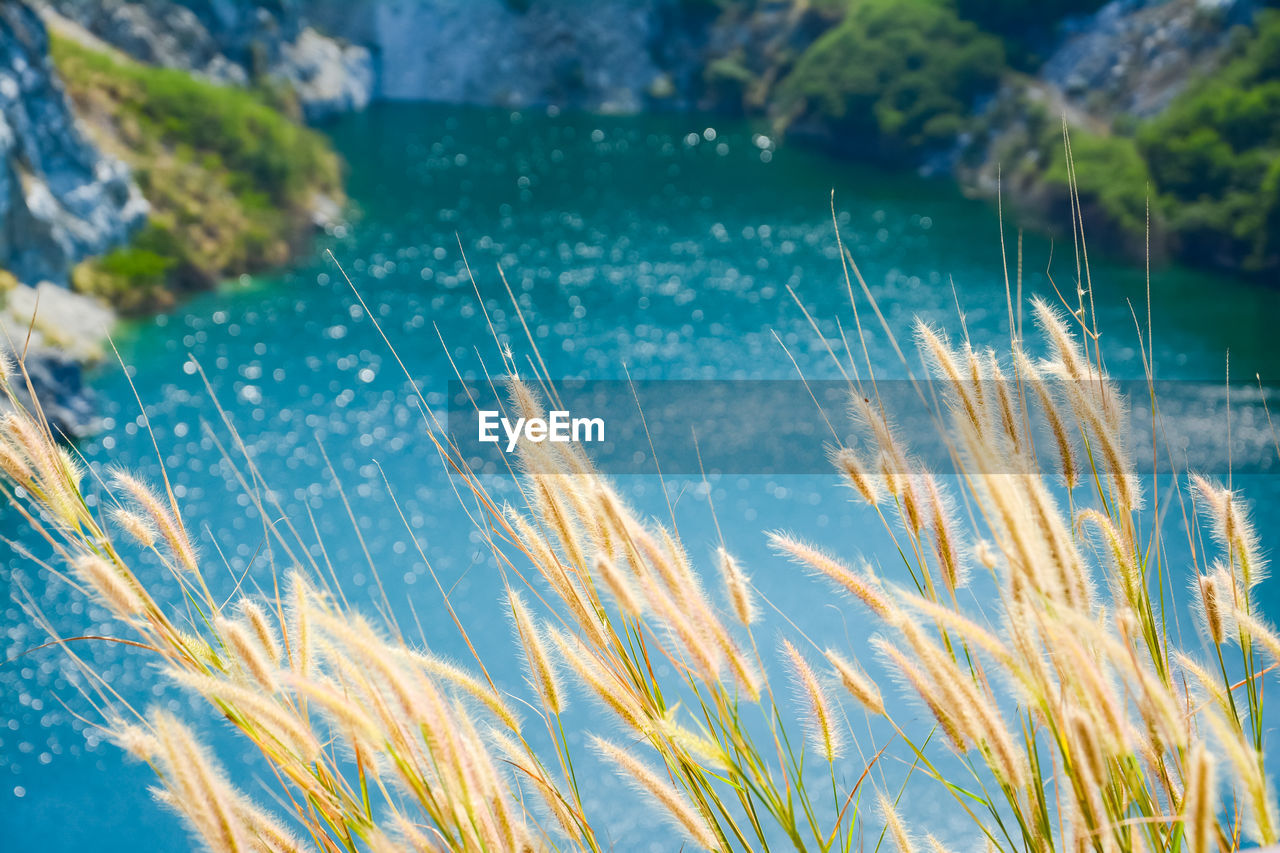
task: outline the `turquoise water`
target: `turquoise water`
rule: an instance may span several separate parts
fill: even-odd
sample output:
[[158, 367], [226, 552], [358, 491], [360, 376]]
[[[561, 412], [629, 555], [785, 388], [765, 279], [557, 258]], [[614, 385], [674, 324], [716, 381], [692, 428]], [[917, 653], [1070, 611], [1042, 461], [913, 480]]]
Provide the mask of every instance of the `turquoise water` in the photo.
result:
[[[905, 336], [917, 313], [955, 331], [958, 301], [974, 339], [997, 346], [1008, 337], [998, 223], [991, 207], [960, 196], [945, 183], [881, 173], [790, 147], [778, 149], [756, 127], [700, 116], [613, 118], [385, 104], [329, 130], [350, 164], [351, 223], [322, 239], [314, 256], [289, 271], [235, 283], [125, 331], [119, 340], [188, 516], [200, 526], [206, 554], [216, 541], [236, 575], [267, 576], [261, 557], [262, 524], [232, 484], [205, 423], [224, 441], [227, 434], [186, 357], [198, 358], [265, 476], [291, 514], [304, 519], [309, 507], [353, 603], [373, 605], [373, 580], [319, 451], [332, 459], [393, 603], [413, 602], [431, 647], [456, 656], [460, 644], [380, 478], [378, 462], [461, 616], [504, 685], [519, 691], [523, 682], [496, 602], [499, 581], [439, 468], [397, 368], [322, 249], [332, 250], [354, 279], [433, 405], [440, 406], [451, 371], [446, 352], [471, 374], [497, 354], [460, 257], [462, 243], [495, 330], [519, 348], [523, 336], [496, 269], [503, 267], [554, 377], [643, 378], [790, 378], [795, 371], [780, 339], [810, 377], [835, 377], [824, 348], [785, 289], [790, 286], [833, 338], [836, 318], [852, 325], [829, 208], [833, 189], [840, 228], [892, 326]], [[0, 847], [7, 851], [188, 850], [182, 827], [148, 800], [149, 771], [92, 742], [55, 697], [79, 713], [90, 712], [62, 670], [60, 652], [48, 649], [0, 668]], [[866, 647], [858, 615], [764, 549], [764, 530], [790, 528], [847, 553], [883, 554], [885, 536], [827, 477], [723, 477], [712, 482], [712, 497], [727, 539], [775, 604], [820, 637], [846, 637], [856, 653]], [[1229, 346], [1233, 376], [1280, 378], [1280, 350], [1274, 338], [1280, 291], [1174, 268], [1156, 270], [1151, 281], [1157, 370], [1165, 378], [1219, 378]], [[1132, 311], [1146, 317], [1143, 271], [1094, 258], [1095, 298], [1113, 373], [1141, 375]], [[157, 465], [122, 373], [105, 369], [98, 378], [110, 429], [83, 447], [88, 457], [154, 473]], [[69, 634], [110, 632], [106, 618], [33, 569], [11, 560], [0, 577], [5, 593], [30, 588], [57, 628]], [[636, 830], [654, 823], [616, 779], [602, 771], [592, 804], [620, 849], [676, 849], [672, 838]], [[181, 695], [151, 695], [152, 674], [141, 657], [112, 646], [81, 644], [115, 687], [135, 701], [199, 707]], [[1052, 294], [1045, 269], [1067, 293], [1075, 286], [1072, 247], [1028, 234], [1023, 249], [1027, 291]], [[703, 560], [715, 538], [704, 490], [694, 481], [667, 483], [690, 552]], [[243, 746], [211, 720], [204, 729], [249, 791], [260, 790], [260, 772]], [[1280, 520], [1280, 491], [1273, 476], [1249, 481], [1265, 540]], [[3, 642], [10, 656], [44, 641], [16, 606], [5, 603]], [[655, 477], [633, 477], [622, 485], [644, 508], [665, 513], [666, 502]], [[870, 329], [872, 357], [890, 365], [893, 354], [883, 333]], [[862, 762], [850, 760], [843, 775], [855, 779]], [[1016, 254], [1016, 231], [1007, 230], [1010, 259]], [[940, 834], [964, 835], [944, 821]]]

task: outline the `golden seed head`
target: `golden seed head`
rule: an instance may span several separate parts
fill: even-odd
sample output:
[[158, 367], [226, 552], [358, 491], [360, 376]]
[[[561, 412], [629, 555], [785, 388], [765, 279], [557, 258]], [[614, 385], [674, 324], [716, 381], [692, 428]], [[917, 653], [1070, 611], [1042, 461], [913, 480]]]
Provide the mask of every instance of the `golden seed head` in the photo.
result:
[[812, 747], [829, 763], [839, 757], [843, 748], [843, 738], [833, 706], [826, 692], [809, 663], [793, 644], [784, 639], [781, 643], [791, 669], [796, 692], [806, 708], [807, 726]]
[[151, 487], [126, 471], [118, 469], [112, 472], [112, 482], [134, 502], [150, 520], [168, 546], [176, 562], [176, 568], [180, 571], [198, 575], [199, 568], [195, 548], [171, 507], [166, 505]]
[[877, 797], [879, 810], [884, 821], [886, 831], [899, 853], [915, 853], [915, 844], [893, 802], [883, 792], [878, 792]]
[[682, 793], [628, 751], [592, 734], [591, 739], [595, 750], [619, 768], [626, 779], [645, 791], [702, 849], [713, 850], [720, 849], [719, 841], [709, 827], [706, 819]]
[[150, 520], [135, 512], [122, 508], [114, 508], [109, 512], [112, 518], [121, 529], [145, 548], [150, 548], [155, 545], [157, 534], [155, 526]]
[[281, 656], [280, 646], [277, 640], [277, 633], [265, 610], [256, 602], [251, 599], [246, 598], [239, 601], [239, 608], [243, 617], [251, 629], [258, 643], [270, 662], [273, 666], [279, 663]]
[[978, 563], [988, 570], [994, 569], [997, 563], [997, 552], [995, 546], [990, 540], [984, 538], [978, 540], [974, 546], [974, 556]]
[[113, 565], [106, 560], [96, 555], [84, 555], [75, 560], [73, 567], [75, 574], [88, 585], [99, 599], [118, 617], [124, 619], [140, 615], [144, 612], [146, 604], [143, 595], [131, 577], [126, 577]]
[[734, 615], [742, 625], [749, 626], [757, 619], [758, 612], [750, 581], [735, 558], [723, 548], [719, 548], [716, 553], [726, 591]]
[[276, 689], [275, 663], [270, 660], [268, 650], [262, 647], [251, 629], [240, 621], [218, 616], [213, 620], [214, 627], [223, 642], [224, 647], [243, 672], [249, 676], [269, 692]]
[[927, 474], [924, 479], [930, 506], [930, 524], [935, 552], [945, 585], [952, 592], [965, 586], [968, 580], [968, 572], [958, 542], [959, 528], [954, 519], [953, 504], [948, 495], [944, 494], [936, 478]]
[[535, 622], [521, 596], [513, 590], [508, 592], [508, 601], [518, 639], [523, 649], [528, 672], [528, 678], [548, 712], [559, 715], [567, 705], [567, 698], [561, 686], [557, 669], [548, 651], [542, 630]]
[[770, 543], [775, 550], [788, 556], [794, 561], [833, 581], [854, 595], [881, 618], [890, 619], [893, 612], [891, 603], [876, 582], [861, 573], [857, 573], [832, 556], [781, 532], [769, 533]]
[[604, 554], [598, 554], [595, 561], [597, 574], [599, 574], [621, 610], [629, 616], [636, 617], [640, 616], [644, 610], [644, 606], [639, 598], [633, 585], [614, 561]]
[[871, 506], [878, 506], [883, 496], [883, 479], [869, 471], [857, 452], [851, 448], [841, 448], [833, 454], [832, 459], [834, 465], [844, 476], [848, 482], [862, 497], [865, 502]]
[[854, 662], [847, 659], [832, 649], [826, 649], [825, 656], [836, 672], [843, 686], [867, 711], [874, 715], [885, 715], [885, 707], [880, 689], [870, 677]]
[[29, 486], [35, 475], [33, 470], [24, 457], [22, 452], [9, 443], [7, 439], [0, 437], [0, 467], [15, 484], [23, 486]]
[[1218, 600], [1218, 593], [1214, 577], [1210, 575], [1202, 575], [1197, 578], [1202, 626], [1206, 634], [1215, 645], [1221, 645], [1225, 638], [1222, 604]]
[[1215, 778], [1215, 761], [1204, 743], [1195, 743], [1188, 761], [1187, 783], [1181, 813], [1189, 853], [1211, 853], [1216, 847], [1214, 836], [1215, 815], [1217, 810], [1217, 794]]
[[154, 736], [140, 726], [120, 723], [112, 728], [112, 738], [118, 745], [140, 761], [150, 761], [160, 753], [160, 746]]

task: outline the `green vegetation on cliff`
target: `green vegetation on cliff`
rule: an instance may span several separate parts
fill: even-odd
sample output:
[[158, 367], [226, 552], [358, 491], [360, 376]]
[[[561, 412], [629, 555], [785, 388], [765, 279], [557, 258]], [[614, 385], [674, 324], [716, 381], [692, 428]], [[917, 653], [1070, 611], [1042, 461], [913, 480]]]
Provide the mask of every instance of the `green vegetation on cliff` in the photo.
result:
[[1255, 33], [1244, 42], [1238, 55], [1218, 73], [1193, 86], [1161, 115], [1140, 129], [1137, 139], [1159, 191], [1159, 204], [1183, 252], [1204, 257], [1217, 263], [1233, 261], [1249, 272], [1273, 269], [1280, 263], [1280, 11], [1261, 12]]
[[[748, 36], [722, 39], [729, 51], [709, 59], [706, 76], [710, 103], [766, 112], [789, 134], [815, 139], [839, 153], [914, 167], [938, 154], [953, 156], [972, 185], [993, 191], [996, 163], [1002, 166], [1008, 200], [1042, 222], [1064, 222], [1070, 217], [1069, 179], [1062, 135], [1062, 113], [1070, 115], [1074, 174], [1085, 223], [1096, 244], [1139, 256], [1147, 244], [1148, 198], [1156, 253], [1167, 250], [1190, 263], [1256, 273], [1280, 268], [1280, 64], [1280, 11], [1262, 11], [1251, 26], [1239, 27], [1239, 43], [1225, 63], [1209, 70], [1157, 117], [1147, 120], [1089, 112], [1052, 85], [1029, 75], [1063, 19], [1097, 10], [1103, 0], [1052, 0], [1036, 5], [1017, 0], [792, 0], [790, 7], [754, 0], [722, 0], [727, 31]], [[1202, 26], [1228, 26], [1206, 13]], [[980, 109], [983, 98], [992, 98], [992, 109]], [[1186, 6], [1170, 4], [1170, 16]]]
[[127, 313], [152, 310], [171, 304], [174, 291], [207, 287], [226, 276], [283, 263], [311, 227], [311, 212], [320, 197], [341, 198], [340, 162], [323, 138], [275, 108], [278, 98], [269, 92], [214, 85], [177, 70], [153, 68], [55, 36], [50, 51], [80, 117], [102, 147], [129, 163], [152, 208], [149, 224], [125, 247], [79, 265], [72, 278], [77, 289], [100, 295]]
[[797, 127], [819, 125], [835, 146], [843, 150], [898, 160], [908, 159], [930, 149], [950, 145], [966, 125], [974, 98], [994, 87], [1005, 65], [1001, 42], [958, 17], [950, 6], [930, 0], [860, 0], [850, 5], [842, 21], [814, 42], [799, 58], [776, 92], [776, 105], [787, 122]]
[[1095, 134], [1078, 128], [1070, 132], [1071, 169], [1069, 174], [1066, 147], [1059, 125], [1046, 134], [1041, 149], [1048, 154], [1045, 181], [1062, 197], [1067, 197], [1071, 178], [1075, 180], [1085, 222], [1094, 225], [1106, 224], [1116, 229], [1112, 240], [1104, 242], [1120, 248], [1127, 243], [1134, 249], [1141, 249], [1147, 218], [1147, 196], [1150, 179], [1148, 168], [1132, 139], [1124, 136]]
[[[1072, 127], [1071, 143], [1079, 194], [1087, 228], [1114, 248], [1142, 251], [1149, 199], [1156, 239], [1186, 262], [1256, 274], [1274, 271], [1280, 264], [1280, 88], [1280, 12], [1261, 12], [1253, 29], [1242, 33], [1235, 57], [1191, 86], [1156, 117], [1144, 122], [1115, 121], [1109, 133]], [[1030, 183], [1037, 188], [1030, 194], [1064, 209], [1067, 203], [1067, 173], [1059, 119], [1041, 115], [1028, 121], [1038, 129], [1037, 170]], [[1050, 215], [1059, 220], [1064, 210], [1052, 209]]]
[[[1152, 183], [1149, 168], [1133, 138], [1094, 123], [1069, 126], [1070, 170], [1061, 114], [1026, 90], [1010, 91], [984, 119], [997, 135], [994, 140], [980, 139], [973, 150], [980, 162], [967, 164], [961, 169], [969, 183], [994, 183], [994, 170], [999, 169], [1006, 201], [1023, 215], [1052, 230], [1064, 230], [1073, 219], [1072, 180], [1090, 245], [1140, 258], [1147, 247], [1148, 197]], [[985, 180], [975, 177], [985, 171]]]

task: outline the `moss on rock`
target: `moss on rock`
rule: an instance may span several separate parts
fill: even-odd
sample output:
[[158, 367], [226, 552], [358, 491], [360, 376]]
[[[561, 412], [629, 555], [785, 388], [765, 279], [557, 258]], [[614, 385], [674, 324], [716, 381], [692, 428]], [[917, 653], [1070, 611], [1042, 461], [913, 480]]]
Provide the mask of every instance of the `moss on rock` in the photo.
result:
[[152, 207], [150, 223], [128, 246], [80, 265], [72, 276], [76, 287], [103, 296], [128, 313], [156, 310], [172, 303], [175, 291], [205, 288], [225, 277], [286, 262], [311, 228], [311, 211], [317, 197], [342, 197], [340, 161], [323, 137], [279, 111], [279, 93], [217, 85], [178, 70], [147, 67], [117, 54], [97, 51], [65, 37], [53, 37], [50, 51], [77, 111], [99, 145], [129, 164]]

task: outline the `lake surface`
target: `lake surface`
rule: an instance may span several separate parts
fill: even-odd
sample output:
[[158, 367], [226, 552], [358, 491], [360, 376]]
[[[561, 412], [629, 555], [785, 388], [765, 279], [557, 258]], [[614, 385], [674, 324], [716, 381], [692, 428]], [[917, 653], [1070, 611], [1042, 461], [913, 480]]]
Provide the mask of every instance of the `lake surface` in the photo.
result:
[[[206, 555], [216, 541], [236, 575], [268, 576], [258, 554], [263, 526], [233, 485], [204, 424], [227, 436], [187, 357], [198, 359], [270, 484], [293, 514], [310, 508], [353, 604], [372, 607], [373, 580], [319, 449], [332, 459], [393, 603], [413, 602], [432, 648], [457, 657], [460, 640], [441, 612], [439, 595], [390, 503], [378, 463], [458, 611], [506, 687], [524, 689], [507, 626], [496, 604], [500, 582], [441, 472], [397, 367], [323, 250], [330, 250], [349, 272], [434, 406], [443, 406], [452, 357], [467, 375], [497, 361], [496, 348], [462, 263], [461, 243], [497, 334], [522, 351], [523, 333], [497, 272], [504, 269], [553, 377], [649, 379], [787, 379], [795, 376], [792, 356], [811, 377], [839, 376], [786, 287], [801, 298], [830, 338], [852, 324], [830, 211], [832, 189], [840, 228], [892, 326], [905, 339], [916, 314], [958, 333], [957, 301], [975, 342], [998, 346], [1009, 339], [998, 221], [991, 206], [962, 198], [945, 182], [881, 173], [793, 147], [778, 149], [760, 128], [703, 116], [613, 118], [416, 105], [382, 105], [328, 129], [350, 165], [351, 223], [320, 240], [314, 256], [290, 270], [237, 283], [121, 332], [120, 341], [189, 521], [200, 529]], [[149, 800], [150, 772], [86, 736], [67, 710], [92, 714], [63, 673], [61, 652], [46, 649], [0, 667], [0, 846], [6, 851], [176, 851], [190, 849], [181, 825]], [[764, 531], [786, 527], [849, 554], [884, 555], [885, 534], [829, 477], [729, 476], [713, 479], [711, 493], [726, 538], [774, 604], [817, 636], [843, 638], [861, 655], [867, 639], [852, 605], [836, 609], [827, 590], [766, 551]], [[1280, 378], [1280, 291], [1176, 268], [1161, 268], [1151, 277], [1156, 369], [1163, 378], [1219, 379], [1229, 347], [1233, 377]], [[59, 630], [71, 635], [114, 631], [102, 612], [13, 559], [0, 575], [7, 657], [45, 641], [9, 597], [29, 588]], [[1109, 366], [1118, 376], [1142, 376], [1132, 312], [1146, 318], [1144, 271], [1094, 257], [1092, 278]], [[109, 418], [107, 433], [83, 446], [87, 457], [155, 474], [157, 465], [122, 373], [107, 368], [97, 379]], [[671, 839], [635, 831], [654, 823], [612, 773], [600, 772], [593, 805], [619, 849], [676, 849]], [[151, 692], [154, 675], [141, 657], [104, 644], [81, 644], [80, 651], [131, 701], [200, 707], [184, 696]], [[1045, 270], [1066, 293], [1075, 288], [1072, 247], [1028, 234], [1023, 247], [1026, 291], [1053, 295]], [[675, 478], [667, 484], [689, 550], [703, 565], [715, 537], [704, 491], [696, 480]], [[242, 745], [211, 719], [204, 729], [249, 792], [262, 790], [258, 769]], [[1280, 490], [1273, 475], [1247, 478], [1265, 541], [1280, 525]], [[637, 475], [620, 483], [640, 506], [665, 514], [666, 500], [655, 477]], [[895, 360], [885, 334], [869, 329], [872, 357], [892, 369]], [[1010, 262], [1016, 257], [1016, 230], [1006, 229]], [[782, 622], [776, 619], [758, 635], [771, 641]], [[850, 760], [842, 775], [855, 779], [862, 762]], [[940, 836], [965, 837], [943, 819]], [[1274, 580], [1261, 593], [1275, 602]], [[594, 710], [580, 698], [581, 720]]]

